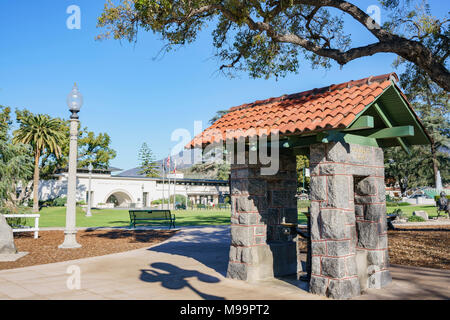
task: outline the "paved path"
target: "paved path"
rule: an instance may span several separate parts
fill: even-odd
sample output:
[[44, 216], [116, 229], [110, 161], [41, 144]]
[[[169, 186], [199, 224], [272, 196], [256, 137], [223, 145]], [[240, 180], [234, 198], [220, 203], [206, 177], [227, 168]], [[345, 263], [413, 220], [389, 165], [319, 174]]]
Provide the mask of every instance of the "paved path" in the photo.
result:
[[[0, 271], [0, 299], [160, 299], [164, 300], [175, 299], [242, 299], [246, 300], [261, 299], [325, 299], [308, 293], [306, 283], [298, 282], [291, 278], [270, 280], [254, 283], [249, 283], [225, 278], [229, 247], [229, 226], [203, 227], [183, 229], [166, 242], [152, 247], [104, 256], [10, 270]], [[450, 271], [416, 268], [406, 268], [392, 267], [394, 282], [387, 289], [373, 291], [359, 298], [366, 299], [382, 298], [387, 299], [450, 299], [448, 284], [450, 279]], [[66, 271], [71, 266], [78, 266], [81, 271], [81, 288], [77, 290], [68, 290], [67, 283], [69, 276]]]

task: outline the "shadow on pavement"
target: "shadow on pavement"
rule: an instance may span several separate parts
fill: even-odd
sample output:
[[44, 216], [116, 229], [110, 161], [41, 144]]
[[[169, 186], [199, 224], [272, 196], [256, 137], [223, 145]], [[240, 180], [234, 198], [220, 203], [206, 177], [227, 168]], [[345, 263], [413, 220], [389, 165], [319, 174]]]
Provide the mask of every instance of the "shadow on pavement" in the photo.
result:
[[230, 227], [204, 227], [206, 228], [184, 229], [181, 235], [176, 235], [167, 242], [147, 250], [152, 251], [179, 255], [192, 258], [213, 269], [225, 277], [227, 272], [229, 252], [230, 248]]
[[203, 299], [208, 300], [225, 300], [221, 297], [207, 294], [200, 291], [191, 285], [186, 279], [194, 277], [201, 281], [207, 283], [217, 283], [221, 281], [217, 278], [197, 271], [182, 269], [174, 265], [167, 263], [159, 262], [149, 265], [154, 269], [147, 269], [141, 270], [140, 280], [152, 283], [160, 282], [163, 287], [173, 290], [180, 290], [184, 288], [189, 288], [195, 293]]

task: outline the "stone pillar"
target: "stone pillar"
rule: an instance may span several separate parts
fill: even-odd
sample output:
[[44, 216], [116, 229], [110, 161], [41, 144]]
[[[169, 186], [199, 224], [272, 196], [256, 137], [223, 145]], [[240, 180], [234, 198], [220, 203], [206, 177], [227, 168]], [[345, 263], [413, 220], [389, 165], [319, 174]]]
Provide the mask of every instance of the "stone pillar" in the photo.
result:
[[[294, 223], [298, 221], [296, 196], [296, 166], [295, 155], [290, 152], [280, 154], [279, 169], [277, 174], [268, 176], [262, 175], [260, 170], [262, 166], [258, 164], [231, 164], [231, 189], [232, 208], [231, 223], [231, 244], [227, 277], [237, 279], [250, 281], [297, 273], [297, 243], [295, 234], [285, 235], [281, 222]], [[248, 162], [248, 152], [245, 160]]]
[[345, 299], [360, 295], [365, 288], [379, 288], [389, 283], [391, 279], [388, 269], [388, 257], [383, 152], [381, 148], [336, 142], [338, 143], [318, 144], [310, 146], [311, 196], [312, 276], [310, 283], [310, 292], [338, 299]]

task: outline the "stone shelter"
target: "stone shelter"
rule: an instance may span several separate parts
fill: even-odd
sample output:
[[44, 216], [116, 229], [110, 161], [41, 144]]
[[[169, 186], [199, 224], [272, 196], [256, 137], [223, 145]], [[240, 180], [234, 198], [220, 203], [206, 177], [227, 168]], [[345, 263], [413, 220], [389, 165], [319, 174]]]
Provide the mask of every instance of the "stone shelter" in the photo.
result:
[[[391, 73], [264, 100], [235, 107], [194, 139], [186, 148], [203, 147], [226, 143], [226, 154], [232, 155], [230, 185], [232, 200], [231, 227], [231, 242], [227, 277], [250, 281], [298, 273], [301, 268], [299, 263], [295, 227], [291, 232], [286, 232], [286, 225], [298, 224], [296, 155], [306, 154], [310, 161], [310, 191], [311, 265], [310, 292], [338, 299], [344, 299], [360, 295], [365, 288], [380, 288], [390, 283], [385, 194], [383, 147], [401, 146], [406, 153], [412, 145], [429, 144], [430, 139], [420, 121], [397, 84], [398, 78], [395, 73]], [[278, 156], [278, 170], [273, 174], [262, 174], [267, 164], [255, 150], [269, 149]], [[238, 146], [244, 142], [244, 149]], [[237, 161], [240, 155], [244, 161]]]

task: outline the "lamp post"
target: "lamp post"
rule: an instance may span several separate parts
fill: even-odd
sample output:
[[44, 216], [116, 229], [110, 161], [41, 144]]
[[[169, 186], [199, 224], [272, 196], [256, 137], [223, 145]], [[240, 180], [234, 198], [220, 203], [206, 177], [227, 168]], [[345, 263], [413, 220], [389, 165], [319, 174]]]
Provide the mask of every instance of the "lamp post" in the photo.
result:
[[65, 249], [70, 249], [79, 248], [82, 246], [76, 242], [76, 195], [77, 153], [78, 123], [79, 125], [78, 114], [83, 103], [83, 98], [77, 87], [76, 83], [67, 97], [67, 104], [71, 112], [70, 121], [70, 136], [69, 157], [68, 176], [67, 199], [66, 217], [65, 238], [63, 243], [58, 248]]
[[92, 173], [93, 167], [91, 162], [88, 167], [89, 172], [89, 176], [88, 193], [88, 205], [86, 215], [86, 217], [92, 217], [91, 210], [91, 183]]

